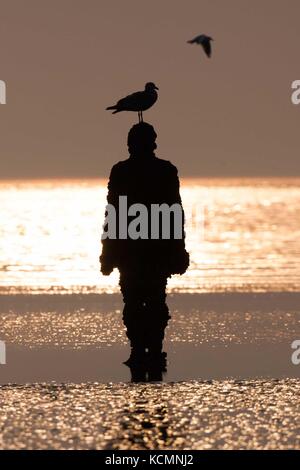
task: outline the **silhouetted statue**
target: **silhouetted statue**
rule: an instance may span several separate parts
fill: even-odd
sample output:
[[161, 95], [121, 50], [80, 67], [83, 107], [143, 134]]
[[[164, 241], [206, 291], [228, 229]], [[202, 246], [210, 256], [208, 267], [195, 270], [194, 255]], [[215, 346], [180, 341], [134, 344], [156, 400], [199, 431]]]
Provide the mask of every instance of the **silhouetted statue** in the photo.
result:
[[[109, 275], [115, 267], [120, 270], [120, 285], [124, 301], [123, 319], [131, 346], [131, 355], [126, 363], [130, 366], [134, 375], [141, 370], [141, 376], [146, 367], [152, 371], [150, 375], [159, 377], [159, 369], [164, 370], [166, 363], [166, 354], [162, 352], [164, 332], [170, 317], [166, 301], [166, 292], [167, 278], [176, 273], [183, 274], [187, 269], [189, 262], [189, 256], [185, 249], [184, 234], [184, 218], [179, 190], [179, 181], [176, 167], [169, 162], [156, 157], [154, 151], [157, 147], [155, 142], [157, 136], [152, 126], [144, 121], [132, 127], [128, 135], [129, 158], [114, 165], [111, 171], [108, 187], [107, 203], [116, 208], [117, 218], [116, 237], [102, 239], [101, 272], [105, 275]], [[120, 216], [121, 206], [119, 206], [120, 196], [127, 196], [127, 205], [129, 209], [134, 204], [143, 204], [148, 210], [148, 233], [151, 237], [151, 206], [166, 204], [171, 207], [175, 203], [180, 210], [181, 233], [179, 238], [175, 225], [175, 215], [171, 214], [170, 235], [164, 236], [162, 218], [157, 239], [149, 238], [141, 238], [133, 239], [120, 234], [121, 221]], [[131, 214], [128, 218], [126, 229], [134, 218]], [[104, 233], [108, 227], [107, 218]]]

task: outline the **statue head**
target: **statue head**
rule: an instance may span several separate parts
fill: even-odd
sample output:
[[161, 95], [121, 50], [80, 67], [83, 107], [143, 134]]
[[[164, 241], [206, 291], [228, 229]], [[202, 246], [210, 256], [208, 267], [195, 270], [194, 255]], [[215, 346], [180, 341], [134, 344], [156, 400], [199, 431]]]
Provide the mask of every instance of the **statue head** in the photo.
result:
[[157, 135], [152, 125], [145, 122], [141, 122], [135, 125], [129, 130], [128, 136], [127, 143], [130, 155], [140, 157], [146, 156], [152, 154], [157, 147], [156, 142]]

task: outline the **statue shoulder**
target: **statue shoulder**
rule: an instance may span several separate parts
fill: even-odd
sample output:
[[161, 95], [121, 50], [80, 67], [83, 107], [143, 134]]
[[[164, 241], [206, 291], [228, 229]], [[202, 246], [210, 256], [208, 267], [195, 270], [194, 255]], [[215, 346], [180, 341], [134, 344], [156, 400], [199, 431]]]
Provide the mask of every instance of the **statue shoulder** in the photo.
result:
[[115, 175], [121, 173], [126, 169], [128, 165], [129, 159], [124, 159], [126, 160], [122, 160], [113, 165], [113, 166], [111, 169], [111, 175]]
[[165, 171], [171, 173], [169, 174], [173, 174], [177, 175], [178, 174], [178, 170], [176, 166], [174, 164], [167, 160], [159, 158], [157, 158], [158, 163], [161, 167], [165, 169]]

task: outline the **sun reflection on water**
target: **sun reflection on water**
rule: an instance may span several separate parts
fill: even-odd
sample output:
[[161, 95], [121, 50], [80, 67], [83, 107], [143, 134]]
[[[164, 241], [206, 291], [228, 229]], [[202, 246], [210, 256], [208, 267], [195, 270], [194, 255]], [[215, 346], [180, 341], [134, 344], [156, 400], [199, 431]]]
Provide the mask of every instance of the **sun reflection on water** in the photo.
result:
[[[297, 291], [300, 286], [300, 180], [204, 180], [195, 180], [182, 181], [182, 198], [187, 215], [186, 236], [187, 248], [191, 255], [191, 267], [184, 276], [174, 276], [169, 283], [169, 292], [273, 291]], [[1, 244], [0, 259], [0, 292], [117, 292], [118, 274], [116, 270], [108, 278], [99, 274], [100, 237], [106, 197], [106, 181], [71, 181], [5, 182], [0, 184], [0, 208], [1, 212], [0, 227]], [[202, 214], [204, 218], [203, 232], [202, 227]]]

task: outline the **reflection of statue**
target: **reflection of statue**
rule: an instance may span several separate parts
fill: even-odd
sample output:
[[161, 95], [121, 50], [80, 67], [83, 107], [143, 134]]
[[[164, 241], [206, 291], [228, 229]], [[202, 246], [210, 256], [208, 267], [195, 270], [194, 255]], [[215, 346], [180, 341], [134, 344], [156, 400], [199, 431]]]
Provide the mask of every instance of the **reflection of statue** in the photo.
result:
[[131, 382], [137, 383], [138, 382], [145, 382], [162, 381], [163, 375], [167, 370], [167, 366], [166, 362], [167, 354], [162, 352], [162, 357], [160, 361], [154, 361], [146, 358], [143, 363], [141, 360], [133, 360], [130, 358], [124, 363], [130, 368], [131, 376]]
[[[165, 302], [167, 278], [176, 273], [183, 274], [188, 267], [189, 257], [185, 250], [183, 224], [183, 212], [181, 212], [182, 222], [181, 226], [182, 230], [179, 238], [174, 237], [174, 220], [170, 219], [170, 235], [167, 239], [162, 237], [161, 232], [158, 239], [129, 239], [108, 239], [103, 239], [103, 250], [100, 258], [101, 264], [101, 270], [104, 275], [109, 275], [116, 266], [120, 272], [120, 285], [125, 305], [123, 313], [123, 320], [126, 327], [132, 350], [131, 355], [127, 363], [130, 367], [137, 364], [159, 365], [163, 371], [166, 363], [166, 354], [162, 352], [162, 347], [165, 328], [170, 318], [168, 308]], [[112, 168], [108, 186], [108, 203], [116, 208], [118, 214], [119, 196], [127, 196], [128, 207], [138, 203], [147, 207], [151, 226], [151, 208], [153, 204], [181, 205], [178, 176], [176, 167], [169, 162], [156, 157], [154, 153], [156, 146], [156, 134], [152, 126], [143, 122], [133, 126], [128, 135], [128, 145], [130, 156], [127, 160], [119, 162]]]

